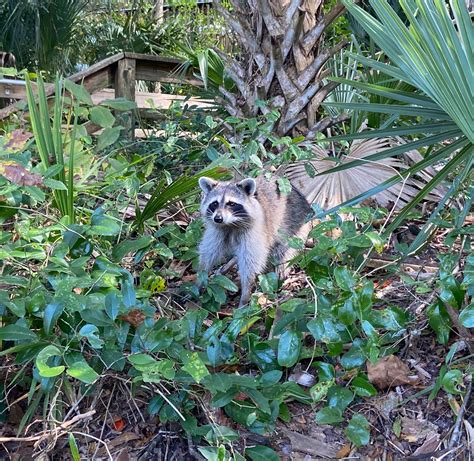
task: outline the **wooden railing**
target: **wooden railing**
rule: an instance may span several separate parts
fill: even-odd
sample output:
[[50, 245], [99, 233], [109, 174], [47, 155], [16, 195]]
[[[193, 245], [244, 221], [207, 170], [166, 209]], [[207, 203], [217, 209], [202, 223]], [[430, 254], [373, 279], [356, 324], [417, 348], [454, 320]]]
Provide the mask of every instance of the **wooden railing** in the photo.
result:
[[[151, 55], [123, 52], [112, 56], [101, 61], [80, 72], [68, 77], [71, 81], [83, 85], [86, 90], [94, 96], [92, 99], [99, 102], [106, 97], [100, 97], [100, 91], [106, 89], [113, 89], [106, 92], [108, 98], [125, 98], [132, 101], [136, 101], [142, 117], [147, 118], [150, 108], [146, 108], [145, 99], [151, 99], [157, 108], [165, 108], [170, 106], [173, 102], [186, 99], [182, 96], [154, 93], [146, 93], [146, 98], [135, 90], [137, 81], [145, 81], [167, 83], [202, 85], [201, 81], [195, 78], [188, 72], [187, 75], [182, 76], [182, 62], [176, 59]], [[26, 89], [23, 81], [17, 80], [5, 80], [0, 80], [0, 98], [15, 100], [26, 100]], [[0, 110], [0, 121], [20, 110], [19, 105], [14, 103]], [[191, 104], [204, 107], [210, 103], [191, 97]], [[133, 136], [133, 118], [129, 116], [129, 126], [124, 128]], [[46, 88], [47, 96], [54, 95], [54, 86], [49, 84]], [[151, 114], [150, 118], [156, 118], [155, 114]]]

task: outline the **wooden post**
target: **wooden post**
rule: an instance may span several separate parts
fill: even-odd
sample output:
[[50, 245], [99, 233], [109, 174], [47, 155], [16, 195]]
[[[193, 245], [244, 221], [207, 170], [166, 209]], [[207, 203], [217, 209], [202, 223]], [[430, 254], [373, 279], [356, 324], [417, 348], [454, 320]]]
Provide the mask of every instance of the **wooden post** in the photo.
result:
[[[124, 98], [135, 102], [136, 63], [136, 59], [124, 58], [118, 61], [115, 77], [115, 98]], [[124, 135], [132, 140], [134, 136], [134, 115], [133, 110], [129, 112], [121, 112], [116, 114], [116, 117], [119, 122], [124, 128]]]

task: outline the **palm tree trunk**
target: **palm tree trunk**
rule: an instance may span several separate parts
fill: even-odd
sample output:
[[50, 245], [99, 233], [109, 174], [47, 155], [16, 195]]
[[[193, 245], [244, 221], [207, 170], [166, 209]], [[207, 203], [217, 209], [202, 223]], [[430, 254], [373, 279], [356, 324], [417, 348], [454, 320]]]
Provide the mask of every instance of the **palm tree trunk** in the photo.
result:
[[230, 0], [232, 12], [222, 6], [221, 0], [214, 0], [216, 6], [226, 19], [234, 33], [242, 51], [241, 55], [234, 58], [221, 53], [226, 63], [229, 75], [234, 81], [238, 90], [237, 96], [221, 89], [224, 104], [231, 114], [239, 116], [255, 116], [265, 110], [258, 101], [269, 101], [270, 107], [280, 109], [281, 116], [274, 128], [279, 136], [302, 134], [311, 138], [317, 133], [341, 121], [341, 117], [320, 117], [318, 109], [328, 94], [337, 84], [332, 82], [324, 83], [327, 73], [324, 69], [326, 62], [348, 43], [343, 40], [329, 47], [324, 45], [324, 33], [329, 25], [342, 14], [344, 8], [339, 2], [325, 15], [323, 11], [323, 0]]

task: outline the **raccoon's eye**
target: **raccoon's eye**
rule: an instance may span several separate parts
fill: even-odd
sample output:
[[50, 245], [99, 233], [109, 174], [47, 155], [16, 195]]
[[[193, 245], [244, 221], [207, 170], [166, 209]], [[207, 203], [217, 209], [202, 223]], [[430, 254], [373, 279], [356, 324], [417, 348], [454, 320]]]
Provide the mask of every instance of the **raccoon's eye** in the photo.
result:
[[229, 201], [228, 201], [226, 205], [230, 207], [234, 207], [236, 204], [235, 202]]
[[212, 212], [215, 211], [218, 207], [218, 201], [216, 201], [212, 202], [209, 206], [209, 208]]

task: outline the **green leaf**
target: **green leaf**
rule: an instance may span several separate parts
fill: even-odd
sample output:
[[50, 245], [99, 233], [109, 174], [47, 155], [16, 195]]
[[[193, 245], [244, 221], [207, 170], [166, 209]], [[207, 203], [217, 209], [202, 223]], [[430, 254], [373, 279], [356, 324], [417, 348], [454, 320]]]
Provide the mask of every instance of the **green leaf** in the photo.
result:
[[310, 388], [310, 394], [312, 399], [314, 403], [316, 403], [322, 400], [326, 397], [327, 394], [329, 389], [334, 384], [333, 380], [329, 381], [323, 381], [319, 382]]
[[86, 324], [79, 330], [79, 335], [87, 338], [92, 348], [97, 349], [101, 349], [104, 343], [104, 342], [98, 335], [99, 331], [98, 326], [90, 324]]
[[377, 391], [375, 388], [365, 377], [361, 376], [357, 376], [352, 382], [351, 384], [354, 389], [355, 393], [359, 396], [364, 397], [369, 397], [377, 395]]
[[155, 239], [151, 236], [144, 236], [135, 240], [126, 240], [121, 242], [113, 248], [112, 252], [113, 260], [117, 262], [121, 261], [127, 254], [143, 249], [150, 245]]
[[370, 440], [370, 426], [367, 420], [364, 416], [359, 414], [355, 414], [351, 419], [345, 431], [345, 433], [349, 440], [354, 443], [358, 447], [360, 447], [368, 444]]
[[35, 363], [39, 373], [41, 376], [46, 378], [53, 377], [60, 375], [65, 370], [65, 366], [61, 365], [61, 366], [50, 367], [47, 363], [48, 359], [55, 356], [61, 356], [62, 358], [62, 353], [57, 347], [52, 345], [48, 345], [39, 352], [36, 358]]
[[89, 366], [87, 362], [83, 359], [75, 362], [67, 368], [66, 373], [70, 376], [79, 380], [87, 384], [93, 384], [99, 376], [92, 367]]
[[61, 181], [49, 178], [45, 178], [47, 179], [44, 179], [43, 184], [51, 189], [56, 190], [63, 190], [67, 191], [68, 190], [66, 185]]
[[292, 187], [290, 181], [286, 178], [282, 177], [277, 179], [278, 187], [278, 188], [281, 193], [281, 194], [286, 196], [290, 194], [292, 189]]
[[336, 267], [334, 270], [334, 275], [337, 285], [342, 289], [346, 291], [351, 291], [355, 287], [356, 281], [354, 277], [351, 273], [348, 268], [344, 267]]
[[109, 216], [105, 215], [103, 209], [99, 207], [94, 212], [91, 217], [91, 225], [90, 232], [94, 235], [109, 236], [113, 236], [119, 234], [121, 227], [120, 221], [116, 219]]
[[191, 354], [190, 358], [185, 361], [185, 365], [181, 368], [192, 376], [196, 383], [199, 383], [202, 379], [210, 374], [204, 363], [201, 359], [198, 353], [194, 352], [196, 353]]
[[327, 344], [330, 343], [336, 343], [342, 341], [339, 332], [338, 332], [336, 323], [330, 318], [324, 315], [319, 315], [317, 318], [313, 319], [308, 322], [307, 327], [311, 334], [312, 334], [316, 341], [320, 341]]
[[114, 127], [109, 127], [105, 128], [103, 132], [98, 136], [97, 143], [97, 150], [100, 151], [114, 144], [118, 140], [120, 136], [120, 131], [124, 128], [119, 126]]
[[462, 325], [467, 328], [474, 328], [474, 303], [471, 303], [460, 312], [459, 316], [459, 320]]
[[47, 336], [49, 335], [56, 324], [57, 321], [63, 312], [65, 307], [63, 303], [52, 303], [47, 305], [45, 309], [43, 318], [44, 330]]
[[90, 95], [84, 87], [75, 83], [68, 79], [64, 79], [64, 87], [77, 99], [81, 102], [91, 106], [94, 104]]
[[74, 435], [70, 432], [68, 436], [68, 441], [73, 461], [80, 461], [81, 459], [79, 451]]
[[449, 370], [444, 376], [442, 380], [442, 386], [447, 393], [455, 395], [461, 395], [465, 392], [460, 388], [464, 386], [463, 385], [463, 376], [461, 371], [457, 369], [453, 370]]
[[350, 389], [336, 385], [330, 388], [327, 395], [328, 399], [328, 406], [338, 408], [342, 413], [354, 399], [354, 393]]
[[344, 421], [341, 410], [339, 408], [331, 407], [324, 407], [316, 413], [315, 418], [316, 424], [335, 424]]
[[293, 330], [289, 329], [284, 332], [280, 337], [278, 345], [278, 364], [281, 366], [290, 367], [296, 364], [298, 360], [300, 354], [301, 348], [301, 341], [300, 334]]
[[100, 106], [94, 106], [90, 111], [90, 118], [91, 122], [104, 128], [113, 126], [115, 122], [115, 118], [110, 110], [104, 107]]
[[101, 101], [100, 105], [109, 107], [115, 110], [122, 111], [127, 111], [135, 109], [137, 106], [135, 102], [128, 100], [124, 98], [117, 98], [115, 99], [108, 99]]
[[277, 453], [272, 449], [268, 447], [260, 445], [256, 445], [256, 446], [245, 449], [245, 455], [249, 457], [253, 461], [277, 461], [280, 459]]
[[0, 340], [9, 341], [29, 341], [33, 342], [39, 340], [36, 334], [28, 328], [20, 325], [12, 324], [4, 327], [0, 328]]
[[430, 326], [432, 327], [436, 334], [439, 342], [444, 345], [448, 343], [450, 334], [451, 326], [451, 321], [449, 315], [446, 310], [441, 301], [438, 301], [427, 309], [427, 314], [429, 321]]
[[212, 283], [216, 283], [227, 291], [235, 292], [239, 291], [237, 285], [224, 275], [218, 274], [212, 278]]
[[349, 351], [341, 357], [341, 362], [342, 366], [346, 369], [350, 369], [362, 366], [366, 360], [366, 356], [364, 352], [360, 346], [353, 345]]

